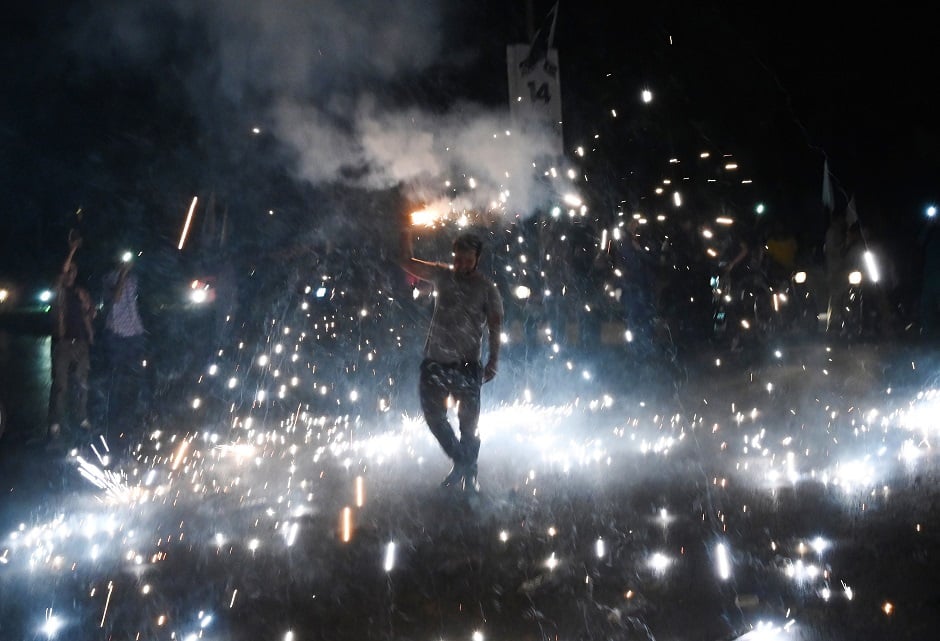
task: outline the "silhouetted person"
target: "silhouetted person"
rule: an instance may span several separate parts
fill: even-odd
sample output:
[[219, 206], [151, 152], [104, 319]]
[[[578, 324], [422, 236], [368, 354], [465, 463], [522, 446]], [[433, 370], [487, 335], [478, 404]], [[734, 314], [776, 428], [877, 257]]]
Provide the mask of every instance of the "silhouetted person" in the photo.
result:
[[53, 328], [52, 333], [52, 380], [49, 410], [49, 438], [56, 439], [60, 436], [70, 393], [74, 391], [74, 402], [70, 417], [84, 429], [90, 429], [87, 413], [88, 379], [90, 363], [90, 347], [94, 340], [93, 320], [95, 315], [95, 308], [86, 289], [76, 284], [77, 266], [73, 260], [75, 253], [81, 245], [81, 238], [70, 234], [69, 241], [70, 248], [57, 281], [54, 301], [52, 307]]
[[116, 426], [118, 430], [129, 431], [135, 428], [141, 414], [144, 388], [143, 362], [145, 358], [146, 336], [138, 306], [138, 280], [133, 271], [133, 257], [127, 252], [116, 267], [105, 276], [104, 283], [106, 299], [105, 344], [110, 377], [108, 389], [108, 428]]
[[[412, 276], [432, 283], [436, 294], [434, 308], [420, 371], [419, 395], [426, 422], [445, 453], [453, 462], [453, 467], [441, 486], [461, 486], [468, 491], [478, 491], [477, 460], [481, 442], [478, 432], [481, 386], [495, 377], [498, 365], [503, 308], [501, 296], [495, 284], [477, 270], [483, 242], [473, 234], [461, 234], [453, 242], [453, 265], [419, 260], [413, 256], [411, 227], [406, 223], [402, 232], [401, 265]], [[449, 395], [457, 402], [460, 434], [459, 441], [447, 417], [447, 399]], [[481, 364], [484, 329], [488, 338], [488, 359], [485, 365]]]

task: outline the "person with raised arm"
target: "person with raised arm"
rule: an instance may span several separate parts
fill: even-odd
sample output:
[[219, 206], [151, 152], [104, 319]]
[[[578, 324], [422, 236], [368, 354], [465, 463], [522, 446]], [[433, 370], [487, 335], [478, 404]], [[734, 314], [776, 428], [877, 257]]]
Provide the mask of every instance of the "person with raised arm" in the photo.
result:
[[[477, 460], [481, 444], [478, 428], [482, 384], [495, 378], [498, 368], [503, 307], [501, 295], [495, 283], [477, 270], [484, 243], [473, 233], [462, 233], [453, 240], [453, 264], [425, 261], [414, 257], [412, 228], [410, 219], [403, 226], [401, 237], [401, 265], [406, 272], [433, 285], [435, 293], [434, 308], [420, 368], [419, 394], [423, 413], [429, 428], [445, 453], [453, 461], [453, 467], [442, 483], [442, 487], [456, 487], [471, 492], [479, 492]], [[460, 435], [459, 440], [447, 417], [447, 397], [456, 401]], [[481, 360], [484, 332], [487, 337], [487, 359], [484, 365]]]

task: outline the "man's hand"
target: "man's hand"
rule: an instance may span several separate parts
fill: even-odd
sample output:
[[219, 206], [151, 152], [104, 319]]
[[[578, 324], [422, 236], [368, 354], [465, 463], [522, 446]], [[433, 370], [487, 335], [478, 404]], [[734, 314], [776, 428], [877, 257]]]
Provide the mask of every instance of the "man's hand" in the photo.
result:
[[497, 362], [493, 360], [489, 360], [486, 364], [484, 369], [483, 382], [488, 382], [492, 380], [496, 375], [498, 367], [497, 366]]
[[69, 271], [72, 265], [72, 259], [82, 243], [82, 239], [74, 229], [70, 230], [68, 238], [69, 252], [63, 264], [62, 269], [63, 274]]
[[77, 230], [73, 228], [74, 229], [70, 229], [68, 236], [68, 243], [70, 250], [74, 251], [81, 247], [82, 243], [82, 238]]

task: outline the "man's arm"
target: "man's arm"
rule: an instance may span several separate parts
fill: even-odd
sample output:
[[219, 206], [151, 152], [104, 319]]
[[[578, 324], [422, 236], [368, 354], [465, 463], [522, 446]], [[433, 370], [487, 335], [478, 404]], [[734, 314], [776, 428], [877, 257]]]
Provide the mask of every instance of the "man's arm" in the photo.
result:
[[483, 381], [488, 382], [496, 376], [501, 344], [501, 330], [503, 318], [503, 311], [502, 298], [496, 285], [491, 282], [487, 309], [488, 349], [488, 359], [484, 369]]
[[54, 333], [56, 338], [61, 338], [65, 333], [65, 314], [64, 316], [66, 282], [69, 272], [73, 265], [72, 261], [76, 252], [81, 245], [81, 237], [70, 233], [68, 241], [69, 245], [69, 251], [63, 263], [61, 272], [57, 278], [55, 286], [56, 296], [53, 304], [54, 326]]
[[69, 244], [69, 251], [62, 267], [62, 274], [66, 274], [70, 269], [72, 265], [72, 261], [76, 252], [82, 243], [81, 238], [70, 234], [68, 242]]
[[484, 369], [483, 381], [487, 382], [493, 379], [496, 375], [498, 368], [498, 364], [501, 341], [502, 314], [497, 310], [489, 313], [487, 317], [488, 339], [488, 359]]
[[124, 262], [119, 269], [112, 291], [112, 301], [116, 302], [120, 300], [124, 293], [126, 280], [129, 270], [129, 266]]
[[415, 258], [413, 254], [413, 232], [408, 220], [403, 222], [400, 234], [400, 245], [399, 264], [406, 272], [417, 278], [427, 281], [432, 281], [436, 270], [439, 267], [437, 263], [425, 261]]
[[97, 312], [90, 295], [84, 288], [79, 288], [78, 292], [82, 307], [82, 312], [83, 322], [88, 335], [90, 344], [94, 344], [94, 327], [93, 322]]

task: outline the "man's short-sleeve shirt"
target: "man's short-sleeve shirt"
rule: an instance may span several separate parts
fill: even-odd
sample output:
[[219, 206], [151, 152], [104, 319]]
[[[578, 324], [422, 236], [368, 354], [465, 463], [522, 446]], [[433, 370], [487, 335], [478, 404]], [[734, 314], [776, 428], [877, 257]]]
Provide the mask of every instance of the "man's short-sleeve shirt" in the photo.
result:
[[[132, 272], [125, 277], [123, 294], [119, 300], [113, 300], [110, 311], [106, 319], [106, 328], [118, 336], [123, 337], [129, 337], [143, 335], [145, 331], [137, 308], [138, 288], [137, 278]], [[118, 271], [113, 271], [105, 277], [105, 285], [109, 290], [115, 287], [119, 279]]]
[[488, 317], [495, 316], [501, 319], [503, 315], [502, 300], [496, 285], [477, 270], [467, 275], [459, 275], [446, 265], [438, 264], [433, 267], [434, 273], [431, 281], [434, 285], [436, 295], [435, 304], [425, 349], [425, 358], [444, 363], [477, 362], [481, 359], [482, 341]]

